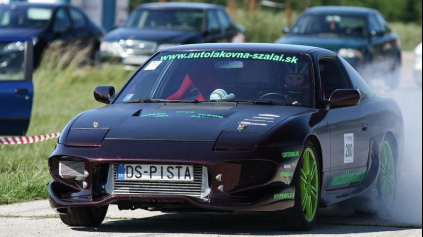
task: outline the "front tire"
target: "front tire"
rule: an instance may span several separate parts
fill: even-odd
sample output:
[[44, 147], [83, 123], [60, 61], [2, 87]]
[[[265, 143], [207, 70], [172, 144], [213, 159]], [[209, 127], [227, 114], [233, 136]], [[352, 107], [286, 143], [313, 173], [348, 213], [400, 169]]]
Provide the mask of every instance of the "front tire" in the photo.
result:
[[395, 157], [393, 148], [392, 143], [389, 139], [385, 139], [382, 145], [382, 148], [380, 154], [380, 172], [378, 180], [377, 188], [378, 192], [378, 197], [381, 202], [383, 210], [388, 211], [394, 207], [396, 195], [396, 186], [397, 188]]
[[60, 214], [60, 217], [63, 223], [69, 226], [93, 227], [99, 226], [104, 220], [108, 210], [108, 205], [104, 206], [96, 207], [75, 207], [67, 208], [67, 213]]
[[320, 185], [321, 175], [320, 157], [315, 145], [309, 141], [306, 144], [305, 149], [300, 159], [297, 171], [294, 178], [294, 182], [296, 190], [295, 201], [295, 205], [290, 216], [285, 218], [282, 214], [277, 214], [277, 220], [276, 220], [278, 229], [282, 230], [297, 231], [308, 231], [312, 229], [316, 222], [318, 214], [318, 208], [320, 201], [320, 193], [321, 189]]

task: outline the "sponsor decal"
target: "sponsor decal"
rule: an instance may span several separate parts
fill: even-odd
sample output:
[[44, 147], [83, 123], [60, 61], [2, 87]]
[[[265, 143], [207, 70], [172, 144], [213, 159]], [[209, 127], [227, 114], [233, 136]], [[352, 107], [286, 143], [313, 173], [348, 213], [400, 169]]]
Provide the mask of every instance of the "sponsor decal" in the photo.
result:
[[293, 177], [294, 176], [294, 172], [281, 172], [280, 175], [282, 177]]
[[279, 115], [269, 114], [260, 114], [259, 117], [267, 117], [276, 118], [280, 118], [280, 116]]
[[[284, 54], [265, 54], [255, 53], [255, 54], [244, 52], [230, 52], [222, 51], [216, 52], [218, 51], [207, 52], [206, 51], [202, 52], [184, 53], [165, 55], [167, 56], [161, 56], [161, 61], [156, 62], [169, 61], [177, 60], [192, 59], [196, 59], [200, 58], [204, 59], [211, 58], [234, 59], [250, 59], [257, 60], [276, 61], [284, 63], [298, 64], [298, 60], [297, 56], [288, 56]], [[150, 70], [155, 70], [158, 66]]]
[[350, 134], [344, 134], [344, 163], [346, 164], [353, 163], [354, 161], [354, 134], [352, 133]]
[[155, 118], [161, 118], [168, 117], [170, 116], [166, 113], [150, 113], [152, 114], [147, 114], [139, 116], [142, 118], [146, 118], [148, 117]]
[[214, 118], [223, 119], [224, 117], [224, 116], [213, 114], [200, 114], [196, 115], [192, 115], [191, 118]]
[[274, 199], [277, 200], [292, 199], [296, 198], [295, 197], [295, 193], [284, 193], [280, 194], [274, 194]]
[[286, 152], [282, 153], [282, 157], [285, 158], [299, 157], [300, 156], [300, 152], [298, 151], [292, 151], [290, 152]]
[[256, 123], [249, 122], [245, 121], [239, 123], [240, 125], [255, 126], [268, 126], [268, 124]]
[[153, 71], [155, 70], [161, 65], [162, 61], [152, 61], [145, 69], [145, 71]]
[[176, 114], [195, 114], [195, 111], [176, 111]]
[[337, 176], [333, 178], [331, 185], [332, 187], [337, 186], [345, 185], [349, 184], [363, 181], [365, 177], [366, 173], [366, 169], [364, 168], [363, 168], [359, 171], [354, 173], [350, 173], [350, 171], [345, 172], [343, 175]]

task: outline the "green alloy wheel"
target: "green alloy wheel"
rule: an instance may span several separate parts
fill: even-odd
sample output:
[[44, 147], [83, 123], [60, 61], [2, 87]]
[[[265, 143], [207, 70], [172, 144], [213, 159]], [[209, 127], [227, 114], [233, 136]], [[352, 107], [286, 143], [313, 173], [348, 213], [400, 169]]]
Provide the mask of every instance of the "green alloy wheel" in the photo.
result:
[[383, 202], [384, 208], [388, 209], [393, 207], [394, 205], [396, 193], [396, 177], [395, 164], [394, 155], [391, 144], [388, 140], [385, 140], [382, 146], [380, 157], [380, 170], [378, 186], [378, 190], [379, 196]]
[[307, 148], [303, 156], [303, 164], [301, 170], [301, 178], [300, 182], [301, 192], [301, 200], [302, 200], [301, 204], [304, 215], [307, 221], [312, 222], [315, 218], [317, 211], [319, 200], [319, 181], [318, 168], [316, 158], [314, 153], [311, 148]]
[[281, 216], [277, 220], [277, 226], [279, 230], [302, 231], [307, 231], [312, 229], [316, 222], [318, 214], [318, 208], [320, 201], [320, 178], [321, 174], [320, 163], [320, 157], [315, 145], [310, 141], [305, 144], [305, 149], [302, 155], [293, 181], [296, 189], [295, 204], [291, 216]]

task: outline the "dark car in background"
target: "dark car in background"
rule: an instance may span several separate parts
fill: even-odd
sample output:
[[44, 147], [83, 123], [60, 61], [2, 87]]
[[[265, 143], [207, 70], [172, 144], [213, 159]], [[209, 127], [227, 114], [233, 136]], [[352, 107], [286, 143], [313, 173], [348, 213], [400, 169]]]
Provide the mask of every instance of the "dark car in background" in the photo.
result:
[[32, 80], [33, 63], [32, 60], [33, 47], [31, 38], [5, 38], [0, 36], [0, 135], [25, 135], [29, 126], [33, 102], [33, 92], [34, 90]]
[[157, 51], [168, 47], [186, 44], [228, 42], [236, 42], [240, 43], [244, 42], [244, 28], [235, 24], [223, 7], [211, 4], [191, 3], [152, 3], [141, 5], [131, 13], [128, 20], [124, 26], [108, 33], [105, 37], [101, 46], [101, 56], [104, 61], [112, 60], [121, 62], [131, 65], [141, 65]]
[[291, 29], [285, 27], [284, 31], [288, 35], [276, 41], [276, 43], [288, 44], [307, 45], [325, 48], [334, 51], [347, 60], [368, 81], [376, 77], [382, 77], [391, 88], [397, 87], [400, 79], [400, 71], [402, 63], [401, 48], [401, 42], [399, 36], [391, 28], [380, 12], [374, 9], [354, 7], [318, 7], [312, 8], [302, 14], [298, 20]]
[[62, 42], [62, 45], [68, 45], [77, 43], [84, 47], [90, 47], [90, 59], [95, 60], [98, 55], [99, 48], [101, 40], [105, 33], [103, 29], [92, 21], [84, 12], [79, 9], [67, 4], [50, 4], [28, 3], [17, 2], [5, 5], [0, 5], [0, 37], [28, 37], [32, 38], [34, 46], [34, 65], [39, 66], [44, 50], [52, 43], [58, 41]]

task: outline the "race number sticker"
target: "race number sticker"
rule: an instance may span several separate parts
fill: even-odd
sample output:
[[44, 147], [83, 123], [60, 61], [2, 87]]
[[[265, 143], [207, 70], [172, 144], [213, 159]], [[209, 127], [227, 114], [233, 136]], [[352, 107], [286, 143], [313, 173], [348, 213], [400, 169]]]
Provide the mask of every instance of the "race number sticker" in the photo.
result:
[[355, 162], [354, 161], [354, 134], [352, 133], [350, 134], [344, 134], [344, 163], [346, 164]]
[[147, 71], [153, 71], [157, 69], [160, 65], [162, 62], [163, 61], [154, 61], [150, 63], [145, 69]]

